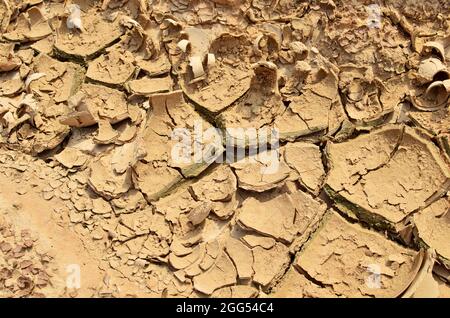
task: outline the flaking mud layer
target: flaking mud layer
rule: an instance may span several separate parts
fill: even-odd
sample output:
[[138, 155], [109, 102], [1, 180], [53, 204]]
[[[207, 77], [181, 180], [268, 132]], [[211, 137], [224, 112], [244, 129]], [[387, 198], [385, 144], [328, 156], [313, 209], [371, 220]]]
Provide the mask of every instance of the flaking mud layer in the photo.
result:
[[450, 6], [446, 1], [432, 0], [420, 5], [415, 1], [341, 1], [181, 0], [159, 1], [125, 0], [44, 0], [22, 1], [0, 0], [0, 297], [421, 297], [449, 297], [450, 283], [450, 127]]

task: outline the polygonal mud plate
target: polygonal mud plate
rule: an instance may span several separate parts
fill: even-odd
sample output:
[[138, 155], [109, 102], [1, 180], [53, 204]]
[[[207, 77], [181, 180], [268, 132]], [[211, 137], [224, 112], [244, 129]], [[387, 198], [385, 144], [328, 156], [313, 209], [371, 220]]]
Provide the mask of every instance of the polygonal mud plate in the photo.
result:
[[352, 224], [347, 221], [335, 211], [330, 210], [325, 216], [320, 227], [297, 255], [294, 265], [301, 273], [305, 273], [316, 282], [338, 296], [353, 297], [396, 297], [405, 291], [414, 279], [421, 265], [421, 260], [417, 252], [403, 247], [387, 239], [381, 234], [363, 228], [358, 224]]
[[131, 79], [135, 72], [134, 59], [130, 52], [121, 53], [113, 50], [107, 54], [102, 55], [90, 62], [86, 74], [86, 76], [90, 81], [104, 84], [111, 87], [118, 88], [122, 86], [126, 82]]
[[[273, 125], [278, 131], [280, 140], [285, 140], [292, 141], [299, 137], [316, 133], [324, 133], [332, 123], [336, 116], [336, 111], [335, 107], [338, 100], [337, 77], [332, 69], [322, 73], [319, 81], [305, 85], [301, 95], [289, 98], [290, 103], [283, 114], [276, 118]], [[334, 129], [332, 126], [330, 129]]]
[[278, 87], [278, 74], [276, 65], [269, 62], [260, 62], [253, 66], [254, 73], [251, 82], [249, 91], [240, 99], [230, 107], [219, 114], [215, 119], [219, 127], [224, 128], [231, 128], [235, 127], [242, 128], [251, 128], [258, 129], [266, 125], [271, 124], [276, 117], [282, 114], [285, 109]]
[[[203, 80], [196, 79], [192, 73], [191, 66], [186, 66], [186, 73], [180, 76], [180, 85], [184, 93], [194, 102], [200, 106], [209, 113], [217, 113], [223, 110], [247, 92], [250, 87], [252, 71], [250, 66], [249, 59], [251, 48], [251, 44], [247, 38], [243, 35], [239, 36], [231, 35], [226, 33], [214, 40], [210, 47], [209, 52], [215, 55], [216, 61], [215, 65], [208, 69]], [[203, 58], [204, 57], [200, 57], [200, 65]]]
[[435, 249], [439, 261], [448, 268], [450, 268], [450, 208], [450, 203], [448, 198], [442, 198], [414, 215], [415, 234], [421, 246], [425, 248], [431, 248]]
[[[206, 131], [215, 132], [212, 126], [194, 111], [193, 107], [184, 101], [181, 90], [176, 92], [155, 94], [150, 99], [153, 111], [142, 132], [143, 146], [147, 154], [143, 161], [139, 162], [135, 168], [134, 180], [136, 185], [140, 188], [149, 200], [156, 200], [164, 194], [177, 183], [183, 179], [196, 176], [206, 169], [223, 151], [222, 141], [207, 135]], [[153, 173], [162, 174], [160, 181], [154, 178]], [[163, 187], [159, 190], [158, 182], [162, 183]]]
[[309, 236], [317, 227], [322, 217], [326, 210], [326, 205], [319, 199], [315, 199], [299, 190], [292, 193], [283, 193], [278, 195], [269, 193], [256, 195], [247, 198], [243, 201], [239, 211], [237, 222], [241, 227], [247, 230], [252, 230], [260, 234], [274, 239], [289, 245], [290, 251], [295, 252], [303, 245]]
[[328, 164], [331, 168], [326, 183], [325, 189], [340, 210], [373, 226], [395, 232], [394, 226], [403, 220], [413, 212], [428, 205], [445, 192], [449, 186], [450, 168], [441, 156], [439, 150], [430, 140], [429, 136], [419, 129], [395, 125], [388, 125], [381, 128], [342, 143], [328, 143], [326, 150]]
[[76, 93], [84, 79], [84, 69], [80, 66], [74, 63], [66, 62], [62, 62], [50, 57], [45, 54], [40, 54], [35, 59], [33, 66], [35, 73], [41, 74], [44, 76], [40, 76], [35, 80], [31, 81], [29, 85], [30, 89], [42, 97], [46, 94], [53, 99], [56, 103], [66, 102], [72, 95]]
[[80, 32], [73, 30], [67, 28], [66, 21], [63, 21], [58, 32], [58, 36], [54, 45], [55, 53], [59, 56], [64, 59], [74, 60], [82, 62], [92, 59], [99, 55], [101, 51], [115, 42], [118, 41], [123, 32], [119, 24], [119, 19], [116, 19], [112, 22], [105, 20], [101, 15], [101, 14], [90, 11], [86, 13], [82, 12], [81, 17], [83, 24], [84, 31]]

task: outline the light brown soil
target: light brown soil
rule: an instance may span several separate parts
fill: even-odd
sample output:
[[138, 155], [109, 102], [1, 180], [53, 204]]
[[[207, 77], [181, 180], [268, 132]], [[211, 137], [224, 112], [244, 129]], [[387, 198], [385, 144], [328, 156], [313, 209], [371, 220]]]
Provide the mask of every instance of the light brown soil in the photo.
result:
[[[419, 1], [225, 0], [178, 0], [156, 1], [126, 0], [42, 0], [24, 1], [0, 0], [0, 297], [446, 297], [450, 297], [450, 23], [450, 4], [442, 0]], [[266, 138], [276, 130], [277, 141]]]

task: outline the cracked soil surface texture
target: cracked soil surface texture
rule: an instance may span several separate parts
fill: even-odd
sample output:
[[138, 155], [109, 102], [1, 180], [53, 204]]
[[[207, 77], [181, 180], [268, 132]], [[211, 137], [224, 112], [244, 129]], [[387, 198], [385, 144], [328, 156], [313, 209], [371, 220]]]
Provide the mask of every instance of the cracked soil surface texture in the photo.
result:
[[0, 0], [0, 297], [319, 297], [450, 297], [450, 2], [443, 0], [415, 1], [311, 0]]

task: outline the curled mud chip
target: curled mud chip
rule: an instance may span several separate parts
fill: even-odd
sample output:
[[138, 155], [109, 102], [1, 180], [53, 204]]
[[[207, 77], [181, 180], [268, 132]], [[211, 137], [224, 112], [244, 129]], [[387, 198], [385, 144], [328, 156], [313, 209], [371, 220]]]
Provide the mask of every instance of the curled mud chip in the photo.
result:
[[192, 65], [194, 65], [196, 70], [200, 70], [202, 58], [196, 62], [198, 60], [191, 60], [191, 66], [186, 66], [186, 70], [185, 74], [180, 75], [180, 85], [184, 93], [194, 102], [210, 113], [217, 113], [223, 110], [230, 105], [247, 92], [250, 87], [251, 79], [251, 69], [250, 65], [251, 45], [246, 36], [242, 35], [233, 35], [226, 33], [220, 36], [212, 42], [209, 52], [214, 54], [216, 61], [214, 67], [207, 69], [203, 80], [191, 82], [195, 79], [195, 74]]
[[[407, 249], [391, 241], [387, 240], [381, 234], [365, 229], [359, 225], [349, 223], [335, 211], [330, 210], [325, 216], [319, 229], [297, 255], [294, 265], [298, 271], [310, 277], [321, 286], [339, 296], [350, 297], [396, 297], [403, 293], [411, 283], [419, 270], [421, 261], [417, 258], [418, 252]], [[314, 291], [324, 293], [315, 286]]]
[[437, 257], [440, 263], [445, 265], [448, 268], [450, 268], [450, 248], [448, 243], [450, 239], [450, 203], [448, 198], [442, 198], [414, 215], [415, 235], [423, 248], [432, 248], [436, 251]]
[[[415, 108], [424, 111], [435, 111], [448, 106], [448, 101], [450, 94], [450, 79], [447, 79], [443, 81], [436, 81], [432, 83], [427, 87], [425, 91], [421, 89], [415, 91], [411, 91], [410, 94], [411, 101]], [[419, 91], [419, 93], [416, 92]]]
[[443, 43], [438, 41], [429, 41], [424, 44], [422, 50], [421, 54], [424, 55], [436, 55], [441, 61], [445, 62], [446, 52], [445, 53], [445, 48]]
[[442, 61], [436, 58], [429, 58], [422, 61], [419, 66], [418, 71], [418, 77], [417, 79], [420, 84], [426, 84], [431, 82], [437, 79], [443, 78], [448, 79], [450, 78], [450, 74], [445, 65]]
[[334, 200], [337, 207], [342, 211], [352, 217], [356, 217], [373, 226], [390, 230], [395, 232], [394, 226], [413, 212], [428, 205], [448, 190], [450, 173], [448, 165], [441, 156], [439, 150], [422, 130], [402, 126], [388, 125], [381, 128], [342, 143], [331, 143], [327, 144], [326, 152], [328, 164], [331, 168], [326, 182], [325, 189]]
[[379, 79], [374, 77], [370, 68], [344, 67], [340, 74], [340, 81], [339, 85], [344, 96], [344, 103], [347, 114], [351, 119], [360, 124], [367, 124], [381, 122], [386, 114], [393, 112], [398, 103], [405, 97], [408, 91], [407, 79], [405, 75], [401, 75], [395, 76], [384, 82]]

